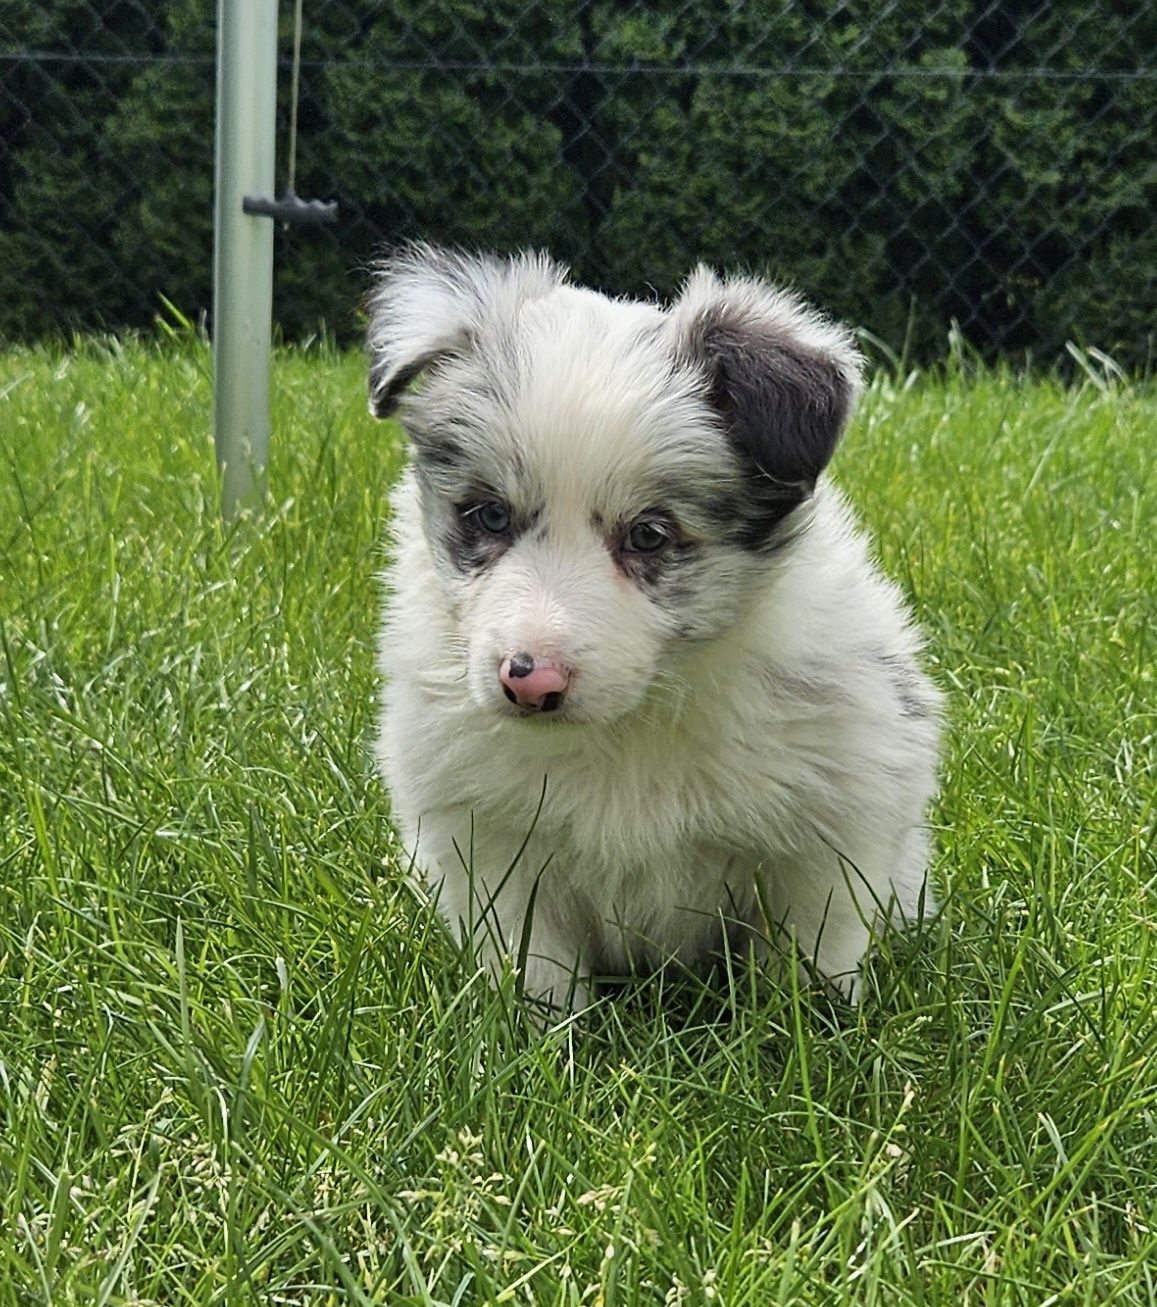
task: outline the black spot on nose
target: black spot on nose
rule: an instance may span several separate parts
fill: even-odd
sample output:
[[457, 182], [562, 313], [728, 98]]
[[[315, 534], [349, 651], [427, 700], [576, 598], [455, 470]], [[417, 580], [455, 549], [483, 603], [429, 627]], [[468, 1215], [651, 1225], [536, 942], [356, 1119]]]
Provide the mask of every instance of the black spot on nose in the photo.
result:
[[509, 666], [509, 675], [515, 678], [522, 678], [530, 675], [534, 668], [534, 659], [531, 654], [524, 652], [519, 652], [511, 655]]
[[543, 698], [540, 707], [540, 711], [544, 712], [552, 712], [561, 707], [563, 696], [562, 692], [549, 692]]

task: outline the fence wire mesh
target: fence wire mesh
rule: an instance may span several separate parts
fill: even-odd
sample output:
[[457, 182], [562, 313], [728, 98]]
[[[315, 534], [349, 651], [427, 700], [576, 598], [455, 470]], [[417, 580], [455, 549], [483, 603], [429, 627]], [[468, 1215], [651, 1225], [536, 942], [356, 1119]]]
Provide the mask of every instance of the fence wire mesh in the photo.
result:
[[[335, 228], [279, 231], [275, 315], [286, 336], [326, 326], [340, 337], [354, 337], [366, 268], [376, 250], [411, 235], [488, 249], [547, 246], [582, 278], [612, 292], [671, 291], [695, 262], [769, 271], [914, 358], [942, 351], [951, 323], [984, 354], [1051, 359], [1071, 338], [1104, 348], [1132, 367], [1150, 362], [1157, 308], [1157, 154], [1154, 150], [1157, 7], [1096, 0], [813, 3], [809, 0], [735, 0], [722, 4], [614, 0], [305, 0], [297, 172], [300, 194], [341, 201]], [[209, 308], [212, 224], [215, 3], [207, 0], [0, 0], [0, 335], [147, 325], [165, 297], [191, 318]], [[292, 3], [282, 7], [281, 158], [287, 141]]]

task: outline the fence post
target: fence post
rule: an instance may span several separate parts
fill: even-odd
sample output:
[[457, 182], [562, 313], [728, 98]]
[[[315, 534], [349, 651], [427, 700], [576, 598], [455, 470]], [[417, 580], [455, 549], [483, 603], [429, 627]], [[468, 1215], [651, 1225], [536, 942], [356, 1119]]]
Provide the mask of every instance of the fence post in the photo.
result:
[[231, 518], [243, 504], [257, 500], [263, 491], [269, 434], [269, 387], [274, 223], [267, 218], [243, 213], [243, 196], [274, 194], [277, 52], [277, 0], [218, 0], [213, 322], [214, 434], [217, 462], [222, 474], [223, 512]]

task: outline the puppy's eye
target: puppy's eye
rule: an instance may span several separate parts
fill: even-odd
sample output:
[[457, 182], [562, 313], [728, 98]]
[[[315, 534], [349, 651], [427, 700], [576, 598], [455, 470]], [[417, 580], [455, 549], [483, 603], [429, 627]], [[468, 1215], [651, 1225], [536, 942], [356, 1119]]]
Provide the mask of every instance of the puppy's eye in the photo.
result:
[[484, 531], [495, 535], [507, 534], [511, 527], [511, 518], [509, 509], [499, 501], [488, 501], [467, 510], [465, 516], [472, 517]]
[[634, 524], [626, 536], [624, 544], [627, 550], [634, 553], [647, 554], [654, 553], [665, 547], [670, 541], [671, 536], [670, 531], [664, 524], [645, 520]]

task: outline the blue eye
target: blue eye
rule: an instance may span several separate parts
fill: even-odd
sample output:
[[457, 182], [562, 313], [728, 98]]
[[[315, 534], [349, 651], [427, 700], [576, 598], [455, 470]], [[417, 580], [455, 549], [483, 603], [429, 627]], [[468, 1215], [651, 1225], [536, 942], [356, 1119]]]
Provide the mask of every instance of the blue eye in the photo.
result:
[[511, 525], [511, 518], [508, 508], [502, 503], [495, 501], [488, 501], [472, 510], [472, 514], [484, 531], [496, 535], [509, 533]]
[[649, 521], [639, 521], [631, 528], [625, 539], [625, 546], [630, 552], [644, 554], [655, 553], [670, 543], [670, 532], [664, 525]]

